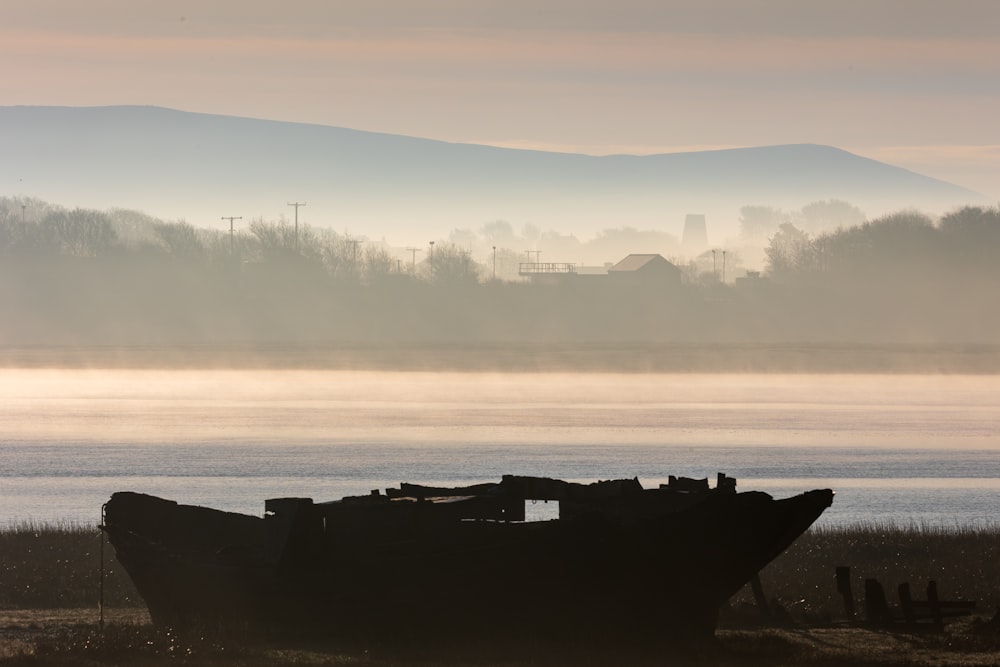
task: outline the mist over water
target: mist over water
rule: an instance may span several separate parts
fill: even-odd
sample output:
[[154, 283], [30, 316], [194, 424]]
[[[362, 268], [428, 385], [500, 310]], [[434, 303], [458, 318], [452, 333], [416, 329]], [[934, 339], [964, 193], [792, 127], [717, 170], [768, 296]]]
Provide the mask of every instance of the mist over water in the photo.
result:
[[657, 485], [671, 475], [714, 478], [717, 471], [737, 477], [740, 490], [763, 490], [779, 496], [811, 488], [833, 487], [839, 495], [822, 521], [829, 524], [875, 521], [959, 525], [991, 523], [1000, 497], [1000, 380], [997, 376], [915, 375], [492, 373], [260, 370], [103, 370], [5, 369], [0, 376], [0, 524], [34, 521], [96, 522], [102, 504], [114, 490], [138, 490], [183, 501], [260, 515], [267, 497], [304, 496], [327, 500], [406, 482], [453, 484], [494, 480], [507, 473], [550, 476], [581, 481], [636, 476], [646, 485]]

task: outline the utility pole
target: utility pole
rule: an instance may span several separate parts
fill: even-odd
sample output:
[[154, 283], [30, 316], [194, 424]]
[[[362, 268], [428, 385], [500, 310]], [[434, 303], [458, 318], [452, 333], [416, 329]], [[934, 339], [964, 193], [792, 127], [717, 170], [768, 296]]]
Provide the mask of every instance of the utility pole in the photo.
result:
[[297, 202], [291, 203], [291, 202], [287, 205], [295, 207], [295, 251], [298, 252], [299, 245], [298, 242], [298, 210], [300, 206], [305, 206], [308, 204], [304, 202]]
[[493, 277], [492, 275], [494, 282], [496, 279], [496, 245], [492, 246], [493, 254]]
[[222, 216], [221, 220], [228, 220], [230, 224], [230, 249], [232, 255], [234, 242], [233, 239], [233, 224], [236, 219], [242, 220], [242, 216]]
[[411, 274], [415, 275], [415, 253], [422, 250], [420, 248], [412, 247], [408, 247], [405, 249], [411, 252]]
[[718, 279], [718, 275], [716, 259], [716, 255], [717, 251], [716, 249], [712, 249], [713, 261], [713, 279]]
[[725, 284], [726, 280], [726, 250], [723, 250], [722, 253], [723, 262], [722, 269], [722, 283]]
[[359, 278], [360, 274], [357, 257], [358, 253], [358, 246], [361, 241], [354, 239], [350, 239], [347, 241], [352, 247], [352, 254], [351, 271], [355, 278]]

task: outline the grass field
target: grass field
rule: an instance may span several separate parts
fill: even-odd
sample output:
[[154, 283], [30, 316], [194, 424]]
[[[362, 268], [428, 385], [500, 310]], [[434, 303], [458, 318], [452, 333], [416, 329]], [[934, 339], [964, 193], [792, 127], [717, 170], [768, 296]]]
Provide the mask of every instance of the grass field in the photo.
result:
[[[246, 637], [228, 641], [199, 637], [181, 637], [150, 627], [141, 602], [108, 546], [103, 545], [105, 630], [96, 629], [101, 591], [102, 535], [92, 526], [26, 524], [0, 530], [0, 665], [186, 664], [197, 665], [424, 665], [626, 665], [953, 665], [972, 667], [1000, 664], [1000, 552], [1000, 527], [947, 529], [872, 525], [811, 530], [760, 574], [771, 617], [763, 618], [748, 587], [735, 596], [723, 613], [716, 642], [711, 646], [652, 652], [636, 647], [577, 650], [524, 638], [490, 647], [424, 648], [403, 653], [383, 653], [363, 647], [323, 646], [282, 646], [260, 643]], [[879, 578], [893, 604], [896, 585], [908, 581], [919, 598], [929, 579], [937, 580], [942, 599], [976, 600], [978, 616], [949, 622], [945, 634], [913, 634], [868, 628], [862, 623], [850, 623], [835, 583], [835, 567], [849, 565], [858, 608], [862, 612], [863, 579]]]

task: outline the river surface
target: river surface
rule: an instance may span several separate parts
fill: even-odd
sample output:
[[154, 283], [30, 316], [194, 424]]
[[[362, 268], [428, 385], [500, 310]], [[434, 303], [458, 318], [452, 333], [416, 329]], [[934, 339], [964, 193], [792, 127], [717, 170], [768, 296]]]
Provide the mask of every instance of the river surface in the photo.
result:
[[714, 479], [718, 471], [737, 478], [739, 490], [764, 490], [779, 497], [811, 488], [833, 488], [838, 496], [819, 524], [887, 523], [951, 527], [1000, 524], [1000, 375], [855, 375], [362, 372], [354, 371], [1, 369], [0, 374], [0, 527], [34, 522], [98, 523], [102, 503], [116, 490], [135, 490], [230, 510], [261, 514], [265, 497], [298, 496], [327, 500], [409, 482], [449, 485], [494, 480], [507, 473], [545, 476], [581, 481], [637, 476], [645, 486], [665, 482], [670, 474]]

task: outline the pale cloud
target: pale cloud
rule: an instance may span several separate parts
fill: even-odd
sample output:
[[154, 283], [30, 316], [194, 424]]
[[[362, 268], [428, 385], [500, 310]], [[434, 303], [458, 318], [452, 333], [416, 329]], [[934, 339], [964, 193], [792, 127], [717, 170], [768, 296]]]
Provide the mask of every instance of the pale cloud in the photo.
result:
[[329, 124], [449, 140], [537, 148], [557, 148], [594, 154], [671, 152], [697, 146], [720, 147], [809, 142], [842, 146], [870, 156], [894, 156], [905, 165], [936, 176], [930, 154], [957, 174], [962, 164], [970, 165], [961, 184], [979, 188], [989, 180], [1000, 181], [1000, 159], [992, 151], [968, 152], [963, 147], [1000, 145], [1000, 39], [1000, 3], [993, 0], [841, 0], [835, 4], [787, 0], [617, 0], [507, 0], [371, 0], [305, 1], [240, 0], [153, 2], [137, 0], [5, 0], [0, 8], [0, 104], [152, 104], [189, 110]]
[[[481, 33], [471, 34], [425, 33], [387, 38], [343, 38], [334, 40], [227, 37], [208, 39], [176, 36], [149, 38], [2, 31], [2, 51], [19, 57], [26, 70], [36, 63], [63, 58], [67, 71], [78, 70], [103, 61], [108, 68], [133, 65], [134, 61], [185, 68], [216, 59], [230, 60], [234, 66], [271, 63], [257, 74], [264, 80], [277, 65], [297, 69], [281, 73], [320, 76], [329, 65], [353, 65], [368, 74], [402, 77], [422, 72], [428, 77], [546, 79], [571, 83], [577, 78], [628, 85], [675, 75], [692, 81], [708, 75], [736, 84], [749, 79], [749, 86], [771, 81], [783, 88], [808, 86], [811, 79], [841, 87], [862, 86], [869, 80], [921, 81], [925, 89], [945, 77], [949, 86], [976, 86], [976, 90], [989, 92], [1000, 74], [1000, 41], [951, 42], [939, 40], [808, 39], [798, 38], [765, 39], [758, 37], [721, 39], [709, 35], [605, 34], [594, 36], [537, 33]], [[833, 73], [839, 78], [822, 78]]]
[[329, 36], [354, 32], [377, 33], [400, 30], [442, 29], [449, 31], [492, 29], [515, 31], [537, 30], [594, 33], [606, 32], [699, 34], [826, 37], [858, 36], [971, 39], [993, 37], [1000, 13], [996, 0], [839, 0], [835, 3], [798, 0], [510, 0], [320, 0], [212, 0], [173, 0], [169, 3], [146, 0], [5, 0], [0, 16], [4, 24], [19, 29], [42, 25], [67, 31], [100, 34], [159, 35], [181, 31], [216, 37], [235, 34], [303, 37], [323, 33]]

